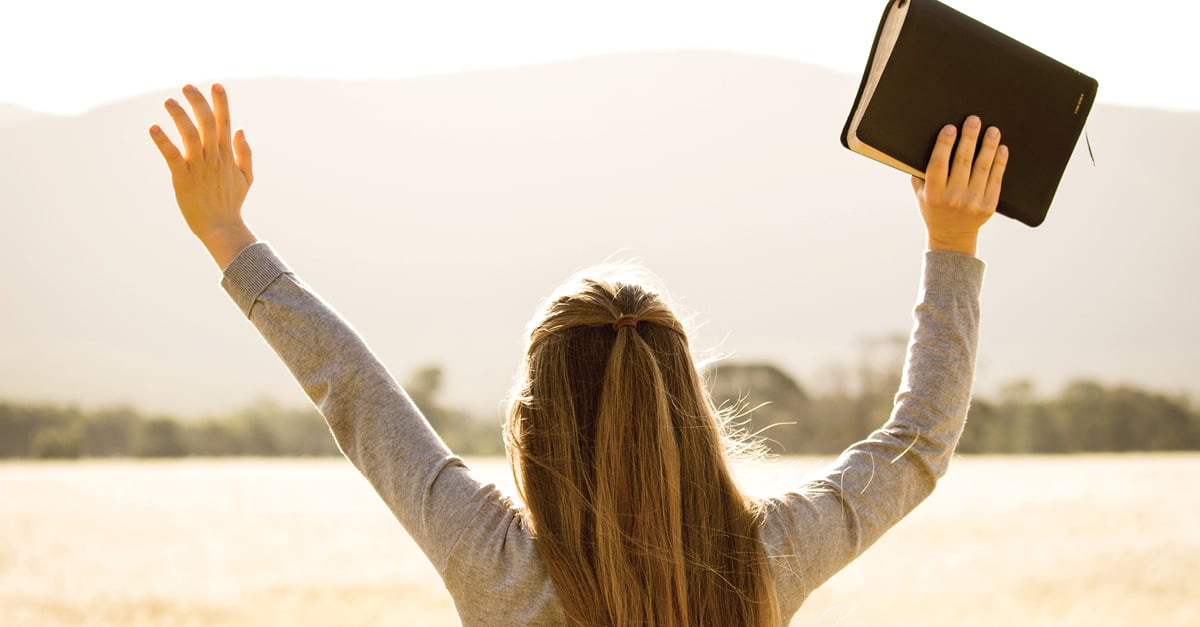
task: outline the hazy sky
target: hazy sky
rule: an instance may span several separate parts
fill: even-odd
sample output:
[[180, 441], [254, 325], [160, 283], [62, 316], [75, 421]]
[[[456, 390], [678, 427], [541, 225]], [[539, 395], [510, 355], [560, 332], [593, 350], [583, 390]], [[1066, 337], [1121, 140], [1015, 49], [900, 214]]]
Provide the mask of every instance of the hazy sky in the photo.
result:
[[[13, 102], [38, 111], [69, 114], [144, 92], [219, 79], [277, 76], [384, 78], [533, 63], [609, 52], [683, 47], [712, 48], [773, 55], [819, 64], [852, 74], [859, 74], [885, 2], [878, 0], [691, 1], [611, 0], [600, 2], [533, 0], [308, 1], [210, 0], [195, 3], [152, 0], [12, 0], [0, 12], [0, 102]], [[1099, 79], [1100, 101], [1200, 111], [1200, 81], [1184, 79], [1195, 76], [1194, 31], [1200, 4], [1176, 0], [1144, 0], [1138, 3], [1029, 0], [953, 0], [949, 4]]]

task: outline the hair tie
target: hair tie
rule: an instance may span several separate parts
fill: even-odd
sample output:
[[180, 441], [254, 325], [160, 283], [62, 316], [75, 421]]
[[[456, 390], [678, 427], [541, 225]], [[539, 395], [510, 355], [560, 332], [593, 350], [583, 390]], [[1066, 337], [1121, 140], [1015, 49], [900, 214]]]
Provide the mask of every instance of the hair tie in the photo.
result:
[[613, 331], [618, 331], [623, 327], [636, 327], [639, 321], [636, 316], [626, 314], [619, 316], [612, 324]]

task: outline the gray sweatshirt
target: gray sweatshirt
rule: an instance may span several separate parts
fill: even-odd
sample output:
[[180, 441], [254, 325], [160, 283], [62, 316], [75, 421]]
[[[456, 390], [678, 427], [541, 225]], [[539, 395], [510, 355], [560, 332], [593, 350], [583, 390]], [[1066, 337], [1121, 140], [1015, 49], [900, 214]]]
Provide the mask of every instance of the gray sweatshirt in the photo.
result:
[[[493, 485], [480, 480], [445, 446], [398, 383], [350, 325], [292, 273], [266, 242], [244, 248], [225, 270], [222, 285], [281, 358], [325, 418], [342, 452], [365, 476], [439, 572], [464, 625], [565, 625], [557, 595], [514, 505]], [[925, 498], [945, 471], [964, 426], [972, 385], [984, 264], [973, 256], [927, 250], [902, 381], [891, 417], [881, 428], [850, 447], [817, 478], [798, 483], [795, 489], [772, 498], [760, 536], [772, 568], [782, 617], [788, 621], [812, 591], [851, 561]]]

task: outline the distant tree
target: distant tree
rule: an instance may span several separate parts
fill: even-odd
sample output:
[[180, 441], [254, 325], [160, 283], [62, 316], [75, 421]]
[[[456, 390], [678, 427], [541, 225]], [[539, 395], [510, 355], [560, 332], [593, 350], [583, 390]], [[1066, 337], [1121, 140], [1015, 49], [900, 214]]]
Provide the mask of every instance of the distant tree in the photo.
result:
[[136, 441], [135, 454], [140, 457], [176, 457], [185, 455], [186, 451], [183, 445], [180, 425], [174, 420], [162, 417], [147, 420], [141, 424], [137, 434]]
[[79, 458], [82, 454], [83, 447], [82, 442], [83, 438], [78, 427], [74, 426], [61, 425], [37, 429], [31, 447], [31, 453], [33, 457], [43, 459], [70, 459]]
[[228, 421], [229, 428], [236, 434], [240, 455], [273, 456], [281, 454], [282, 450], [276, 423], [281, 410], [275, 402], [266, 399], [257, 401], [238, 410]]
[[1112, 451], [1117, 450], [1114, 438], [1114, 415], [1111, 408], [1105, 405], [1105, 389], [1098, 383], [1088, 380], [1078, 380], [1067, 385], [1059, 396], [1051, 405], [1058, 421], [1068, 425], [1075, 444], [1083, 451]]
[[1022, 379], [1003, 385], [1000, 391], [999, 417], [1006, 425], [1009, 431], [1007, 446], [1000, 445], [999, 452], [1026, 454], [1033, 453], [1045, 453], [1062, 450], [1065, 439], [1060, 423], [1044, 404], [1037, 402], [1033, 381]]
[[307, 407], [286, 409], [279, 406], [273, 424], [275, 439], [282, 454], [297, 456], [313, 456], [338, 455], [340, 451], [323, 417], [311, 405]]
[[86, 415], [83, 421], [83, 455], [88, 456], [127, 456], [132, 454], [138, 425], [142, 418], [136, 410], [128, 406], [119, 406], [105, 409]]
[[441, 405], [439, 397], [444, 377], [443, 369], [435, 364], [416, 369], [403, 387], [431, 425], [445, 439], [452, 440], [463, 427], [462, 421], [465, 417], [462, 413], [449, 410]]
[[814, 442], [810, 402], [807, 394], [794, 380], [775, 365], [767, 363], [745, 363], [727, 361], [714, 364], [705, 373], [709, 391], [715, 405], [723, 411], [738, 416], [737, 420], [743, 421], [742, 429], [762, 439], [773, 454], [795, 454], [813, 451], [814, 447], [819, 448], [819, 443]]
[[7, 402], [0, 402], [0, 458], [27, 457], [31, 455], [31, 446], [38, 421], [34, 413], [27, 407]]
[[998, 405], [981, 398], [974, 398], [971, 403], [968, 414], [966, 427], [962, 435], [957, 451], [966, 454], [991, 453], [1012, 453], [1008, 427], [1001, 422], [1000, 411]]
[[1126, 451], [1179, 450], [1196, 449], [1198, 444], [1194, 426], [1196, 418], [1185, 399], [1174, 399], [1128, 386], [1107, 388], [1093, 381], [1082, 380], [1070, 383], [1052, 406], [1062, 424], [1067, 425], [1081, 444], [1081, 450], [1122, 452]]
[[495, 454], [504, 451], [498, 423], [484, 423], [464, 411], [442, 405], [440, 401], [440, 394], [444, 376], [443, 369], [437, 365], [430, 365], [415, 370], [404, 385], [405, 390], [433, 428], [448, 446], [457, 453], [467, 455], [486, 455]]
[[863, 338], [859, 340], [860, 354], [857, 366], [858, 390], [857, 427], [863, 437], [880, 426], [890, 416], [901, 381], [908, 339], [905, 333], [895, 332], [890, 334]]
[[184, 425], [181, 437], [188, 454], [196, 456], [220, 456], [239, 455], [243, 454], [243, 446], [237, 435], [225, 421], [209, 418], [204, 420]]
[[76, 408], [47, 405], [23, 406], [5, 403], [0, 405], [0, 457], [44, 457], [67, 458], [81, 456], [82, 436], [80, 430], [81, 412]]

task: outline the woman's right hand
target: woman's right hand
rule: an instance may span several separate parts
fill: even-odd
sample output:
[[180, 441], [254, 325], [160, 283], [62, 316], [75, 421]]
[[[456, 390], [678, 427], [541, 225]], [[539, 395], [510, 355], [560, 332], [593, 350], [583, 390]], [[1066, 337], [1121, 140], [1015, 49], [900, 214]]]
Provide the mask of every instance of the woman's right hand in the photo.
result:
[[993, 215], [998, 205], [1002, 180], [1009, 156], [1008, 148], [1000, 143], [1000, 130], [994, 127], [986, 129], [978, 156], [975, 151], [982, 125], [980, 118], [972, 114], [963, 124], [962, 137], [955, 152], [956, 126], [944, 126], [936, 141], [924, 179], [912, 177], [913, 189], [926, 226], [928, 248], [932, 250], [946, 250], [975, 255], [979, 230]]
[[221, 268], [225, 268], [242, 249], [258, 240], [242, 220], [241, 208], [253, 180], [250, 148], [242, 130], [232, 135], [227, 96], [223, 86], [215, 83], [212, 88], [213, 109], [198, 88], [188, 85], [182, 90], [195, 116], [195, 124], [176, 99], [168, 99], [164, 105], [179, 131], [183, 146], [182, 153], [157, 124], [150, 128], [150, 134], [170, 170], [177, 203], [190, 229], [202, 242]]

